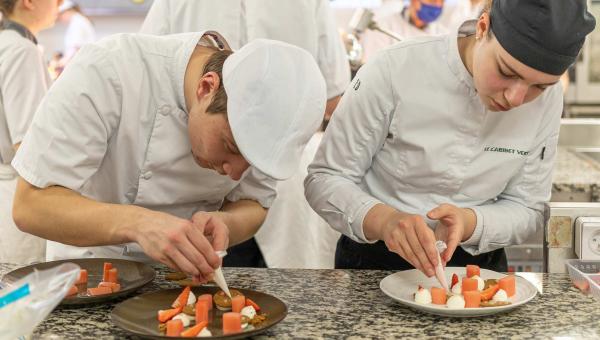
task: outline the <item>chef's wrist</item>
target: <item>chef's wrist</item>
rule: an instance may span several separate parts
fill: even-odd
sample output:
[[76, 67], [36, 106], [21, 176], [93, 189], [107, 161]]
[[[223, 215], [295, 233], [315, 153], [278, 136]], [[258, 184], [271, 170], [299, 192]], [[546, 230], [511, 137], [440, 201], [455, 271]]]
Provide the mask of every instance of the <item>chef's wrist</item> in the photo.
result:
[[367, 240], [383, 240], [384, 236], [383, 234], [386, 227], [389, 222], [393, 219], [395, 215], [400, 213], [397, 210], [391, 207], [384, 204], [377, 204], [371, 208], [367, 214], [364, 219], [363, 226], [363, 232]]
[[477, 223], [477, 216], [474, 210], [467, 208], [461, 208], [461, 212], [463, 216], [463, 222], [464, 227], [461, 242], [463, 242], [471, 238], [475, 230]]
[[144, 226], [148, 227], [148, 221], [153, 219], [152, 215], [155, 213], [154, 211], [134, 205], [123, 205], [124, 212], [124, 223], [120, 225], [115, 231], [116, 237], [124, 239], [121, 243], [134, 242], [138, 242], [138, 239], [143, 233]]

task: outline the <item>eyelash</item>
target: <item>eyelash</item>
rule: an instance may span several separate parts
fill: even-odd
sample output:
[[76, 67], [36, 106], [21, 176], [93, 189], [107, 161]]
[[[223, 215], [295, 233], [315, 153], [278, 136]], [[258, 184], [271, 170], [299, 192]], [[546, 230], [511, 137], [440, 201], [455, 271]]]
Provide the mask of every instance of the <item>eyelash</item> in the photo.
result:
[[[500, 67], [498, 67], [498, 70], [502, 77], [506, 78], [507, 79], [511, 79], [516, 77], [513, 75], [511, 76], [504, 73]], [[535, 87], [540, 90], [543, 91], [548, 87], [546, 86], [536, 85]]]

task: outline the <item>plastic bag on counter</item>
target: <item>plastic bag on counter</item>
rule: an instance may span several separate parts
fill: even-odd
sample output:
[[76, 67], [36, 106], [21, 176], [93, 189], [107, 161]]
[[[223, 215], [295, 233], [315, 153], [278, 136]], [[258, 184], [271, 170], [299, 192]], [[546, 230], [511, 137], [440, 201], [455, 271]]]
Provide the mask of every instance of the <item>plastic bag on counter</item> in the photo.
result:
[[38, 324], [42, 322], [61, 301], [76, 281], [80, 271], [80, 267], [73, 263], [65, 263], [49, 269], [35, 271], [0, 291], [0, 339], [16, 339], [30, 336]]

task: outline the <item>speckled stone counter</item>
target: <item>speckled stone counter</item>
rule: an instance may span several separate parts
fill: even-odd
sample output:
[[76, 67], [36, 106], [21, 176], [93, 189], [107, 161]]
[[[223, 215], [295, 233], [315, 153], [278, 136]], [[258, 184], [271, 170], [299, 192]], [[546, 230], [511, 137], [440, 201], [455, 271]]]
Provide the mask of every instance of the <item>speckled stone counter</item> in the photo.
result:
[[[387, 338], [416, 338], [429, 337], [454, 339], [471, 338], [500, 338], [523, 339], [561, 337], [584, 338], [600, 338], [600, 301], [584, 295], [572, 287], [567, 274], [522, 274], [543, 292], [527, 304], [509, 313], [473, 319], [452, 319], [423, 314], [406, 308], [384, 295], [379, 288], [379, 281], [392, 272], [385, 271], [257, 269], [225, 268], [225, 274], [231, 287], [240, 287], [258, 290], [277, 296], [288, 305], [289, 313], [286, 319], [257, 338], [326, 338], [376, 339]], [[108, 304], [87, 306], [82, 308], [58, 308], [35, 330], [34, 339], [129, 339], [128, 335], [110, 322], [110, 310], [122, 299]], [[164, 280], [164, 267], [159, 266], [156, 281], [140, 290], [144, 292], [173, 287]], [[14, 269], [14, 265], [0, 264], [0, 275]]]
[[600, 202], [600, 162], [593, 160], [564, 147], [559, 147], [553, 174], [553, 180], [552, 201], [579, 201]]

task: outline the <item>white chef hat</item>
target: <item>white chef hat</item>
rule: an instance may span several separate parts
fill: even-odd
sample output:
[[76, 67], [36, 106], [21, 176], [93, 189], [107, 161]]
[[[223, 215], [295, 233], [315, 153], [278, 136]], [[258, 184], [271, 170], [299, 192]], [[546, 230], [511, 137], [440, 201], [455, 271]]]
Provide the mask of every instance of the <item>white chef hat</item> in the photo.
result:
[[58, 11], [61, 13], [70, 9], [76, 6], [76, 5], [73, 1], [69, 0], [64, 0], [62, 4], [59, 6]]
[[305, 145], [317, 130], [322, 120], [326, 102], [326, 88], [324, 80], [312, 56], [306, 51], [298, 47], [282, 42], [264, 39], [257, 39], [244, 46], [226, 59], [223, 69], [223, 83], [228, 97], [227, 106], [228, 120], [237, 146], [243, 156], [250, 164], [271, 177], [281, 180], [291, 177], [297, 168]]

